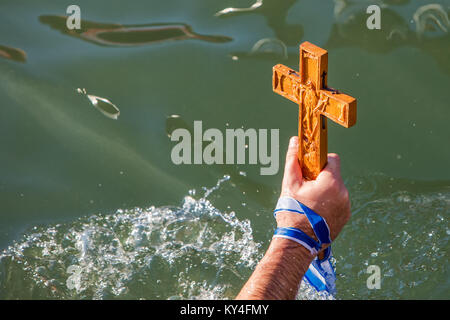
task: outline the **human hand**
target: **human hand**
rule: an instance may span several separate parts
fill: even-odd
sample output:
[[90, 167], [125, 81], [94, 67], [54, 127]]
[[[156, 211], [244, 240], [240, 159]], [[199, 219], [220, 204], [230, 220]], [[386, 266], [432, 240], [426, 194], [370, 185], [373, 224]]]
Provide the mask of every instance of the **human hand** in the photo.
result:
[[[349, 195], [340, 174], [340, 160], [337, 154], [328, 153], [328, 163], [315, 180], [309, 181], [303, 179], [302, 173], [297, 154], [298, 150], [298, 137], [295, 136], [290, 139], [286, 160], [284, 175], [282, 185], [281, 196], [289, 196], [299, 201], [313, 210], [322, 217], [323, 217], [329, 226], [331, 239], [334, 240], [351, 217]], [[276, 217], [278, 227], [292, 227], [300, 229], [310, 236], [317, 240], [315, 235], [305, 215], [301, 214], [293, 214], [292, 212], [278, 211]]]
[[[350, 204], [348, 192], [341, 178], [339, 157], [335, 154], [328, 154], [328, 163], [318, 176], [316, 180], [312, 181], [303, 180], [300, 166], [297, 158], [298, 144], [298, 138], [292, 136], [287, 153], [284, 176], [282, 184], [281, 196], [286, 196], [294, 198], [310, 208], [325, 219], [330, 230], [330, 236], [333, 241], [350, 218]], [[281, 237], [274, 237], [266, 253], [257, 266], [255, 270], [236, 298], [245, 300], [254, 299], [294, 299], [297, 293], [299, 284], [315, 257], [313, 253], [304, 246], [300, 246], [292, 241]], [[276, 216], [278, 227], [293, 227], [301, 230], [317, 241], [316, 237], [305, 214], [294, 213], [287, 211], [277, 211]], [[318, 252], [318, 256], [321, 260], [324, 254], [323, 249], [329, 246], [324, 244], [322, 250]]]

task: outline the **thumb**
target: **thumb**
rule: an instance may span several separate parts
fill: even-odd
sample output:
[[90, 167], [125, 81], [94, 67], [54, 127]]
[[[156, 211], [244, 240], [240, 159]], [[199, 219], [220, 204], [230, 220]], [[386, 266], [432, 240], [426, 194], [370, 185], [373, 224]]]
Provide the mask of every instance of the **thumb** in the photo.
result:
[[293, 136], [290, 140], [286, 156], [286, 160], [283, 180], [284, 184], [289, 184], [295, 181], [302, 180], [302, 174], [299, 162], [298, 161], [298, 154], [299, 142], [297, 136]]

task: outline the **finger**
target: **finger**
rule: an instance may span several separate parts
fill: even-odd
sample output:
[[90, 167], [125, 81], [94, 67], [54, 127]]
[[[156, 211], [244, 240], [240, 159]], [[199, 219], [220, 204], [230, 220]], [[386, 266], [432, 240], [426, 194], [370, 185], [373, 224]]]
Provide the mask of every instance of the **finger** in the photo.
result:
[[340, 158], [338, 154], [333, 153], [329, 153], [327, 158], [328, 162], [327, 168], [325, 168], [329, 171], [340, 175]]
[[321, 172], [317, 178], [317, 180], [320, 180], [324, 178], [331, 177], [339, 178], [341, 176], [340, 171], [340, 158], [337, 154], [333, 153], [329, 153], [327, 159], [327, 164]]
[[289, 162], [290, 165], [298, 159], [298, 137], [296, 136], [294, 136], [290, 138], [287, 152], [286, 157], [286, 164], [288, 164]]
[[302, 180], [302, 174], [298, 160], [298, 138], [299, 137], [295, 136], [290, 139], [288, 148], [286, 156], [286, 160], [284, 174], [283, 182], [289, 183], [294, 180]]

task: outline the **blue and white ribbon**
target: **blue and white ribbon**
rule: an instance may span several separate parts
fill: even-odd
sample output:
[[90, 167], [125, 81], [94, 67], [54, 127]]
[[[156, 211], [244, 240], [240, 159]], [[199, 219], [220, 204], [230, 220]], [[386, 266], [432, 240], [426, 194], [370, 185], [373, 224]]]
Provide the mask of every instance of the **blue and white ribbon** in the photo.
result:
[[311, 209], [297, 200], [293, 198], [289, 197], [280, 197], [277, 203], [276, 208], [274, 211], [274, 216], [276, 216], [276, 213], [280, 211], [285, 211], [302, 214], [305, 214], [318, 239], [321, 244], [327, 244], [331, 243], [330, 234], [329, 228], [325, 220]]
[[308, 269], [304, 277], [311, 286], [315, 288], [317, 292], [322, 292], [324, 291], [334, 296], [336, 293], [336, 289], [335, 284], [336, 276], [334, 268], [331, 261], [332, 258], [331, 247], [327, 247], [324, 251], [324, 258], [320, 259], [317, 257], [313, 260]]
[[[311, 209], [295, 199], [290, 197], [280, 197], [274, 212], [275, 217], [277, 212], [284, 211], [301, 214], [305, 214], [318, 240], [318, 242], [313, 239], [300, 230], [295, 228], [278, 228], [275, 230], [274, 237], [289, 239], [298, 243], [308, 249], [312, 255], [317, 255], [318, 251], [321, 250], [323, 244], [327, 244], [331, 243], [330, 233], [329, 228], [325, 220]], [[330, 246], [324, 250], [324, 256], [321, 260], [316, 256], [310, 265], [304, 277], [310, 285], [316, 289], [316, 291], [321, 292], [325, 291], [332, 295], [336, 295], [335, 281], [336, 277], [334, 268], [331, 262], [332, 255]]]
[[283, 238], [291, 240], [296, 242], [308, 249], [313, 256], [317, 255], [320, 248], [320, 244], [300, 230], [295, 228], [277, 228], [274, 233], [274, 238]]

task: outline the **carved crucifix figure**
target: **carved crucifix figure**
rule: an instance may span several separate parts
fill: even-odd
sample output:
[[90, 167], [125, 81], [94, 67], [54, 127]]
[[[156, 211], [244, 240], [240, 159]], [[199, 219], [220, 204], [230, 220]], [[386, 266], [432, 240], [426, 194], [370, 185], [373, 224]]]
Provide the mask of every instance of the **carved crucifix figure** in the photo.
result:
[[308, 42], [300, 44], [300, 52], [299, 73], [283, 65], [279, 64], [273, 67], [273, 91], [291, 100], [299, 105], [298, 135], [299, 139], [299, 145], [298, 156], [302, 170], [303, 177], [309, 180], [314, 180], [326, 164], [327, 160], [327, 118], [347, 128], [353, 126], [356, 122], [356, 99], [327, 87], [328, 52]]

